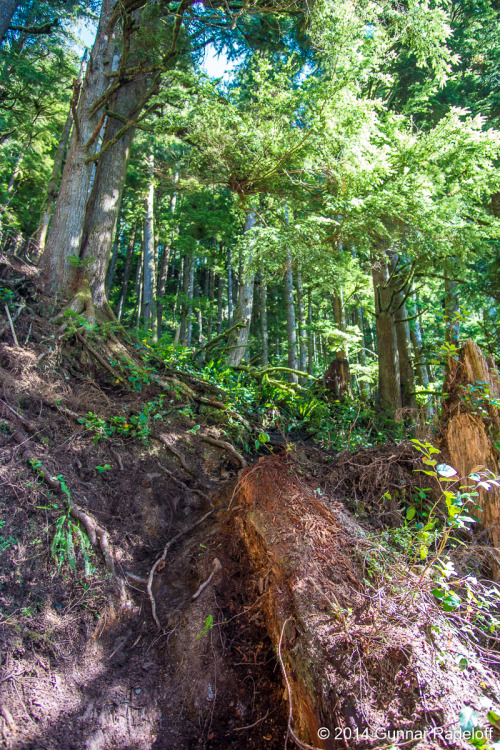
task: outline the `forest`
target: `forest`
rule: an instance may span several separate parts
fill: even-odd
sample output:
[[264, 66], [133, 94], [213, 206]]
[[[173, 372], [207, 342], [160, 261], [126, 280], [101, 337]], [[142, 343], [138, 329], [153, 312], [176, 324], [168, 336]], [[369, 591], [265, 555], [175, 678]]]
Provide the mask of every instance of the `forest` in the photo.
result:
[[0, 0], [0, 737], [8, 750], [282, 749], [500, 748], [500, 381], [496, 363], [500, 354], [500, 1], [480, 0]]

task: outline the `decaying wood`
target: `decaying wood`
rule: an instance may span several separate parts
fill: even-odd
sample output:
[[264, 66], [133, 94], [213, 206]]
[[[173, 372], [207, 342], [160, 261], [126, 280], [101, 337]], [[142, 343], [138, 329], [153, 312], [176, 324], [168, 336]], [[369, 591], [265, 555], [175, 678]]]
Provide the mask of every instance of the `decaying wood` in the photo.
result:
[[[391, 567], [390, 577], [376, 575], [366, 584], [366, 559], [376, 548], [340, 503], [315, 495], [314, 484], [305, 482], [290, 453], [262, 458], [256, 465], [243, 471], [235, 492], [237, 505], [233, 510], [231, 534], [244, 545], [254, 576], [268, 576], [268, 590], [261, 611], [269, 635], [278, 655], [289, 702], [289, 733], [298, 747], [334, 750], [341, 745], [342, 733], [335, 739], [335, 728], [349, 730], [345, 748], [367, 747], [362, 735], [374, 737], [396, 726], [415, 732], [429, 726], [429, 713], [441, 729], [456, 722], [466, 692], [477, 689], [481, 666], [475, 674], [454, 671], [452, 659], [464, 649], [471, 655], [471, 644], [450, 628], [431, 595], [432, 580], [424, 579], [418, 587], [418, 573], [402, 563]], [[436, 669], [434, 648], [449, 655], [449, 663], [442, 670]], [[415, 686], [426, 683], [426, 699], [415, 701]], [[439, 624], [430, 643], [422, 635], [432, 624]], [[387, 712], [388, 701], [399, 723], [393, 724]], [[330, 738], [319, 731], [323, 727], [330, 729]]]
[[348, 360], [344, 358], [336, 357], [330, 364], [324, 375], [323, 380], [325, 387], [330, 393], [333, 398], [341, 401], [348, 395], [350, 386], [350, 373]]
[[[495, 444], [500, 430], [500, 410], [490, 399], [500, 399], [500, 384], [497, 369], [493, 360], [484, 356], [479, 346], [469, 339], [460, 350], [457, 358], [450, 357], [444, 391], [448, 394], [444, 401], [441, 423], [440, 447], [450, 464], [458, 473], [460, 477], [467, 477], [472, 473], [492, 472], [497, 477], [500, 473], [500, 454]], [[493, 547], [498, 551], [497, 561], [493, 566], [496, 579], [500, 578], [500, 487], [489, 482], [490, 490], [483, 486], [478, 487], [479, 494], [478, 501], [482, 511], [480, 528], [490, 528], [489, 533]]]

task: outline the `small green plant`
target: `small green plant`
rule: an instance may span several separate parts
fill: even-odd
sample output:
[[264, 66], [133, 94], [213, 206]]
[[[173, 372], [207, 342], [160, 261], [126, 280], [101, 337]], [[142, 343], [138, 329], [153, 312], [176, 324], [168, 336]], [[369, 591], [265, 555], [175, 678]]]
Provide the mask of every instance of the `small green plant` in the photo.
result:
[[108, 471], [112, 469], [111, 465], [107, 464], [103, 465], [99, 465], [95, 466], [96, 471], [101, 475]]
[[197, 635], [197, 639], [199, 639], [204, 635], [208, 633], [213, 627], [214, 623], [214, 619], [212, 615], [208, 615], [205, 621], [205, 626], [203, 630]]
[[74, 522], [69, 511], [59, 516], [56, 522], [56, 529], [51, 546], [51, 555], [56, 562], [59, 570], [66, 561], [73, 572], [76, 568], [76, 555], [75, 548], [80, 548], [84, 563], [85, 576], [90, 576], [94, 570], [90, 562], [91, 543], [86, 533], [80, 528], [79, 524]]
[[487, 417], [489, 413], [488, 407], [492, 407], [500, 408], [500, 399], [491, 394], [488, 382], [475, 381], [475, 384], [467, 384], [463, 387], [460, 395], [462, 402], [470, 408], [473, 412]]
[[148, 402], [144, 405], [142, 411], [137, 414], [131, 414], [127, 417], [119, 416], [113, 416], [107, 420], [97, 415], [92, 412], [88, 412], [85, 417], [79, 420], [88, 430], [94, 433], [94, 442], [96, 443], [103, 439], [118, 435], [129, 437], [141, 440], [147, 440], [150, 435], [150, 421], [160, 419], [165, 415], [164, 403], [165, 395], [161, 394], [159, 397]]
[[5, 287], [0, 287], [0, 301], [9, 305], [10, 308], [15, 299], [15, 295], [12, 290]]
[[[87, 576], [94, 572], [90, 562], [91, 544], [86, 532], [82, 530], [78, 522], [74, 521], [71, 516], [71, 508], [72, 502], [71, 493], [64, 475], [60, 474], [51, 478], [58, 481], [61, 490], [66, 497], [68, 505], [68, 509], [62, 512], [57, 519], [55, 525], [55, 532], [50, 549], [52, 558], [56, 561], [59, 570], [66, 561], [72, 571], [76, 569], [76, 549], [79, 548], [83, 557], [85, 574]], [[30, 462], [33, 469], [39, 474], [43, 474], [41, 461], [32, 458]], [[59, 505], [52, 503], [51, 506], [37, 506], [47, 509], [59, 510]]]
[[260, 432], [255, 441], [255, 449], [259, 451], [260, 447], [266, 444], [270, 441], [269, 435], [264, 432]]
[[[8, 537], [0, 536], [0, 552], [1, 552], [17, 545], [18, 541], [10, 535]], [[3, 519], [0, 523], [0, 530], [4, 527], [6, 523]]]

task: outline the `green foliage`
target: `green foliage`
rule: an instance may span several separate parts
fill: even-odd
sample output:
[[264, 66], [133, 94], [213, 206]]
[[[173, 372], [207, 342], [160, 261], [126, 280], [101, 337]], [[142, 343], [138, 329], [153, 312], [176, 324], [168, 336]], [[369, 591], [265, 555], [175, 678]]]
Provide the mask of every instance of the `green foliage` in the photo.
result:
[[112, 469], [111, 465], [107, 464], [103, 465], [97, 465], [95, 468], [98, 473], [102, 475], [103, 474], [106, 472], [111, 470]]
[[197, 639], [199, 639], [204, 635], [206, 634], [213, 628], [214, 624], [214, 620], [213, 615], [208, 615], [205, 621], [205, 626], [203, 630], [197, 635]]
[[[54, 477], [59, 483], [61, 490], [65, 496], [69, 507], [60, 513], [55, 523], [55, 531], [50, 549], [51, 555], [57, 564], [58, 570], [66, 563], [71, 571], [75, 571], [77, 564], [77, 552], [79, 551], [83, 560], [85, 576], [91, 575], [94, 570], [90, 561], [90, 555], [92, 550], [90, 541], [86, 532], [80, 527], [79, 523], [72, 520], [70, 509], [72, 504], [71, 493], [64, 475], [58, 475]], [[42, 466], [39, 460], [31, 459], [30, 463], [33, 469], [39, 474], [42, 470]], [[57, 504], [52, 504], [51, 510], [61, 510]]]
[[489, 383], [478, 381], [473, 384], [466, 384], [460, 395], [461, 400], [469, 409], [475, 413], [485, 417], [489, 416], [489, 408], [493, 407], [500, 408], [500, 398], [491, 394]]
[[[12, 547], [16, 546], [19, 542], [11, 535], [7, 536], [0, 535], [0, 553]], [[0, 530], [6, 525], [6, 521], [2, 520], [0, 522]]]
[[90, 561], [90, 555], [92, 550], [90, 541], [85, 531], [81, 529], [79, 523], [74, 522], [69, 512], [62, 513], [56, 521], [55, 532], [51, 546], [51, 555], [57, 564], [58, 570], [66, 563], [71, 571], [75, 571], [77, 564], [77, 551], [78, 549], [83, 559], [85, 576], [90, 576], [94, 571]]
[[[109, 418], [100, 417], [92, 412], [88, 412], [85, 417], [78, 421], [84, 425], [86, 429], [95, 434], [94, 440], [96, 443], [103, 439], [115, 436], [129, 437], [140, 440], [146, 440], [150, 437], [152, 420], [161, 419], [166, 413], [164, 404], [165, 394], [162, 394], [157, 398], [145, 403], [138, 414], [130, 414], [126, 417], [117, 415]], [[96, 467], [97, 470], [102, 469], [101, 473], [107, 469], [103, 467]]]

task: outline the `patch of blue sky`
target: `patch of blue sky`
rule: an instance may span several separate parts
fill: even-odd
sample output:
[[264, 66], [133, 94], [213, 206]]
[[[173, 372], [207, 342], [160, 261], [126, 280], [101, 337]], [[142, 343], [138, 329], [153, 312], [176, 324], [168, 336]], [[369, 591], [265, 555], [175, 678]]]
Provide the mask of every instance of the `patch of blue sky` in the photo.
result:
[[229, 60], [226, 53], [223, 51], [218, 54], [213, 44], [209, 44], [205, 49], [204, 59], [200, 67], [202, 71], [212, 79], [221, 79], [224, 84], [230, 83], [234, 75], [235, 70], [240, 63], [239, 59], [233, 60]]
[[97, 29], [97, 23], [93, 21], [81, 21], [72, 28], [74, 46], [79, 55], [83, 54], [84, 49], [87, 48], [91, 49], [94, 43]]

